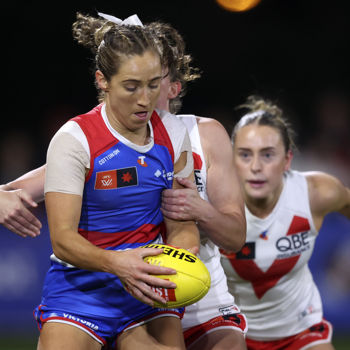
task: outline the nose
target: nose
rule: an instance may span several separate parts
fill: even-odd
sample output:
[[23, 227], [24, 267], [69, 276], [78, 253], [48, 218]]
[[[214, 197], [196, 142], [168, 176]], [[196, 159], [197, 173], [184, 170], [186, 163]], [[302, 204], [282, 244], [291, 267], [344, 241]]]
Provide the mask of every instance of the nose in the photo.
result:
[[140, 90], [138, 98], [138, 104], [142, 106], [147, 107], [150, 103], [150, 95], [148, 89], [145, 87], [141, 89]]
[[254, 156], [253, 156], [251, 164], [251, 170], [253, 173], [257, 173], [257, 172], [261, 171], [261, 162], [258, 156], [256, 155]]

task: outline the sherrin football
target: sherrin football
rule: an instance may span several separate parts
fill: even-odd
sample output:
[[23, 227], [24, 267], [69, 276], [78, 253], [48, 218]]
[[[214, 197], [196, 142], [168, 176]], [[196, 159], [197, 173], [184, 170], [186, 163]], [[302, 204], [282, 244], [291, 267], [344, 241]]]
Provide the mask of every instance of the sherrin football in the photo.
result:
[[163, 304], [155, 302], [153, 306], [161, 308], [172, 308], [183, 307], [194, 303], [204, 297], [209, 290], [211, 281], [210, 274], [203, 262], [195, 255], [184, 249], [178, 248], [163, 244], [149, 244], [143, 247], [146, 248], [158, 248], [163, 249], [163, 253], [155, 256], [148, 256], [143, 259], [148, 263], [154, 265], [168, 267], [177, 271], [177, 273], [173, 275], [155, 275], [156, 277], [172, 281], [178, 286], [174, 289], [170, 289], [155, 287], [153, 288], [155, 292], [162, 296], [167, 302]]

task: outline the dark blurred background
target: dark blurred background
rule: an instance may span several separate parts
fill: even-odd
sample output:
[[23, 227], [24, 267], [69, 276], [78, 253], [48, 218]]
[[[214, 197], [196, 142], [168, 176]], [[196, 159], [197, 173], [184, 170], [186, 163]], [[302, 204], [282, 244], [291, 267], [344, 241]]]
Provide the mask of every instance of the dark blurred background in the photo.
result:
[[[350, 25], [347, 1], [303, 0], [263, 0], [254, 8], [245, 12], [227, 12], [213, 0], [151, 0], [105, 1], [61, 2], [13, 1], [2, 4], [2, 75], [4, 99], [0, 133], [0, 183], [4, 183], [45, 162], [46, 150], [52, 136], [63, 123], [73, 116], [90, 110], [97, 102], [90, 52], [73, 41], [71, 27], [77, 11], [93, 15], [100, 11], [123, 19], [136, 13], [144, 23], [158, 20], [171, 23], [183, 36], [196, 65], [202, 73], [202, 78], [190, 85], [180, 113], [190, 113], [219, 119], [230, 133], [239, 116], [235, 107], [244, 102], [249, 94], [259, 94], [277, 103], [282, 107], [297, 131], [299, 152], [295, 155], [294, 168], [301, 170], [323, 170], [335, 175], [350, 186], [350, 174]], [[49, 264], [50, 247], [44, 208], [42, 204], [37, 211], [44, 223], [42, 235], [36, 239], [23, 239], [1, 228], [0, 237], [0, 311], [0, 349], [31, 349], [38, 334], [31, 312], [40, 299], [42, 281]], [[325, 304], [325, 315], [334, 323], [336, 339], [350, 349], [350, 343], [344, 338], [350, 331], [350, 272], [350, 221], [333, 214], [327, 218], [317, 243], [311, 266]]]

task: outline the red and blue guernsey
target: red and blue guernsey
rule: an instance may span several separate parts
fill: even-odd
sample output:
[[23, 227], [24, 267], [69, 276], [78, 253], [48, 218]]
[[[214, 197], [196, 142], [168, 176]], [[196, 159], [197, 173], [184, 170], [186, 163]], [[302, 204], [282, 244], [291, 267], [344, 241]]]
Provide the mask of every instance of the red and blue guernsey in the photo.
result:
[[[103, 249], [122, 250], [131, 249], [153, 242], [161, 242], [164, 231], [163, 217], [160, 208], [162, 190], [173, 187], [174, 163], [179, 158], [186, 135], [186, 128], [178, 119], [165, 112], [158, 113], [154, 112], [149, 123], [150, 135], [150, 143], [144, 146], [135, 145], [112, 129], [107, 118], [104, 105], [100, 105], [88, 113], [73, 118], [61, 128], [55, 136], [65, 141], [59, 147], [61, 152], [67, 152], [66, 148], [80, 146], [79, 150], [69, 149], [68, 152], [86, 152], [90, 161], [89, 171], [83, 188], [82, 199], [82, 209], [78, 232], [93, 244]], [[137, 321], [165, 313], [182, 316], [183, 309], [165, 310], [152, 308], [137, 300], [124, 290], [120, 280], [113, 274], [83, 270], [70, 265], [58, 259], [53, 255], [51, 259], [51, 267], [46, 276], [41, 304], [36, 310], [36, 316], [40, 323], [45, 321], [77, 323], [81, 326], [81, 320], [87, 320], [83, 326], [104, 343], [105, 334], [86, 326], [87, 322], [98, 328], [104, 326], [117, 334]], [[64, 165], [52, 165], [53, 169], [62, 173], [54, 176], [64, 178], [67, 171]], [[60, 184], [54, 191], [72, 193], [71, 189], [64, 190], [64, 184]], [[118, 323], [111, 326], [105, 326], [104, 319]], [[48, 156], [47, 171], [50, 177], [50, 162]], [[69, 146], [69, 137], [73, 146]]]

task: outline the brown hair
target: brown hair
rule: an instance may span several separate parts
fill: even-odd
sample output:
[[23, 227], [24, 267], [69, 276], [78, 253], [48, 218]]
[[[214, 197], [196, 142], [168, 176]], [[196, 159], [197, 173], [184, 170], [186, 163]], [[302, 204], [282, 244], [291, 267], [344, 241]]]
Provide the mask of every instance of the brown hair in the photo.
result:
[[169, 69], [169, 76], [171, 82], [179, 81], [182, 86], [180, 93], [177, 97], [169, 101], [170, 109], [170, 113], [177, 113], [180, 109], [182, 104], [181, 99], [186, 93], [187, 83], [201, 77], [198, 69], [191, 66], [192, 60], [191, 55], [185, 53], [185, 43], [179, 32], [169, 24], [160, 22], [153, 22], [146, 25], [157, 39], [157, 41], [161, 55], [162, 66]]
[[[108, 82], [117, 73], [121, 63], [122, 58], [126, 56], [138, 55], [142, 55], [145, 51], [150, 50], [160, 56], [159, 47], [151, 32], [145, 27], [133, 25], [119, 25], [102, 18], [95, 18], [90, 16], [77, 13], [77, 19], [73, 24], [73, 38], [80, 44], [90, 49], [95, 56], [95, 68], [101, 71]], [[101, 102], [104, 98], [104, 92], [99, 90], [99, 101]]]
[[233, 144], [238, 130], [247, 125], [254, 124], [268, 126], [274, 128], [280, 133], [286, 152], [296, 149], [294, 141], [295, 133], [290, 124], [284, 116], [282, 109], [275, 104], [258, 96], [253, 95], [248, 97], [245, 103], [237, 107], [237, 109], [248, 109], [248, 113], [244, 114], [234, 128], [231, 137], [232, 142]]

